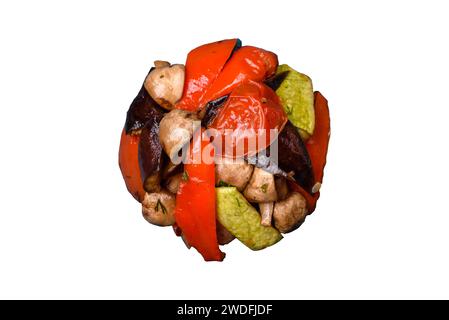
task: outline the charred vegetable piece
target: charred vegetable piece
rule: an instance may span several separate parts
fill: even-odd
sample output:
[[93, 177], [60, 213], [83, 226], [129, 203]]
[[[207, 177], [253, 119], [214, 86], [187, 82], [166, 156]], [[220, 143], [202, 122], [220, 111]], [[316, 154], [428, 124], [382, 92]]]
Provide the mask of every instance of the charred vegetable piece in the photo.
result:
[[252, 207], [241, 193], [234, 187], [221, 187], [216, 189], [217, 205], [217, 215], [220, 222], [223, 226], [239, 240], [252, 250], [260, 250], [270, 246], [276, 243], [282, 239], [282, 235], [274, 228], [261, 225], [261, 218], [256, 209]]
[[217, 235], [218, 243], [221, 245], [225, 245], [229, 243], [235, 239], [235, 236], [233, 235], [217, 220]]
[[296, 128], [295, 128], [289, 121], [278, 137], [278, 162], [281, 169], [288, 173], [293, 172], [293, 177], [298, 184], [304, 188], [307, 192], [312, 193], [312, 189], [315, 181], [311, 161], [307, 150]]
[[140, 135], [127, 134], [124, 128], [121, 135], [121, 138], [119, 152], [119, 166], [128, 191], [132, 194], [135, 199], [140, 202], [142, 201], [145, 193], [142, 182], [138, 159], [138, 148], [140, 139]]
[[150, 193], [159, 191], [160, 189], [161, 170], [163, 167], [163, 156], [162, 147], [159, 140], [159, 123], [162, 118], [161, 114], [154, 116], [152, 119], [148, 120], [142, 130], [140, 140], [138, 151], [138, 155], [139, 165], [145, 190]]
[[138, 94], [133, 101], [127, 113], [127, 116], [125, 124], [125, 130], [127, 134], [139, 132], [147, 122], [155, 117], [159, 117], [163, 115], [164, 111], [150, 96], [143, 85]]
[[228, 97], [229, 96], [224, 96], [208, 103], [204, 109], [204, 116], [202, 117], [202, 121], [201, 125], [207, 128], [213, 121], [218, 114], [221, 108], [222, 108]]
[[185, 81], [182, 98], [176, 105], [175, 108], [191, 111], [197, 111], [201, 106], [205, 105], [208, 101], [203, 102], [203, 97], [207, 89], [215, 80], [234, 51], [242, 45], [240, 39], [229, 39], [203, 45], [194, 49], [188, 54], [185, 66]]
[[[312, 166], [306, 147], [295, 127], [288, 121], [284, 128], [277, 137], [277, 145], [278, 151], [274, 150], [273, 144], [267, 149], [257, 155], [247, 157], [247, 162], [276, 176], [284, 177], [288, 180], [294, 180], [311, 194], [314, 184], [314, 178]], [[271, 154], [273, 153], [277, 153], [277, 159]]]
[[289, 73], [289, 71], [286, 71], [282, 72], [278, 72], [273, 76], [265, 80], [264, 83], [268, 86], [275, 91], [278, 89]]
[[298, 72], [287, 65], [283, 64], [278, 67], [277, 74], [281, 75], [288, 72], [276, 91], [277, 94], [280, 98], [283, 106], [292, 124], [300, 130], [301, 136], [305, 139], [313, 134], [315, 125], [314, 100], [312, 82], [310, 78], [306, 75]]

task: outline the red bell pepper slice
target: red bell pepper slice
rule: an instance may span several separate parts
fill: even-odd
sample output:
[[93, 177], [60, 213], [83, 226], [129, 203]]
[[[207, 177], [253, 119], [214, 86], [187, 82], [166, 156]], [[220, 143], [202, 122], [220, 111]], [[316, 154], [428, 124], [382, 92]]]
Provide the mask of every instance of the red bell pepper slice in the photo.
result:
[[275, 74], [278, 64], [278, 59], [276, 54], [256, 47], [248, 46], [244, 46], [234, 53], [221, 72], [218, 77], [207, 90], [202, 100], [203, 105], [208, 102], [229, 94], [232, 90], [243, 82], [250, 80], [260, 82]]
[[306, 145], [312, 164], [316, 182], [322, 182], [324, 168], [326, 164], [326, 159], [331, 129], [330, 128], [330, 118], [329, 114], [328, 103], [325, 97], [318, 91], [314, 93], [315, 122], [316, 123], [313, 135], [307, 140]]
[[239, 46], [241, 40], [235, 39], [229, 39], [203, 45], [194, 49], [188, 54], [185, 67], [185, 81], [183, 95], [180, 101], [176, 104], [175, 108], [191, 111], [196, 111], [199, 107], [202, 98], [207, 89], [217, 77], [222, 70], [225, 64], [233, 52], [235, 48]]
[[119, 151], [119, 166], [121, 170], [126, 186], [128, 190], [133, 196], [136, 200], [140, 202], [143, 200], [145, 193], [142, 182], [138, 158], [138, 147], [140, 139], [140, 135], [126, 134], [125, 129], [123, 129], [121, 136], [120, 146]]
[[[314, 96], [315, 122], [315, 129], [313, 135], [307, 140], [306, 145], [311, 161], [316, 182], [322, 183], [324, 168], [326, 164], [326, 158], [328, 149], [328, 145], [331, 131], [330, 124], [330, 119], [327, 99], [319, 92], [315, 92]], [[311, 195], [295, 183], [290, 181], [290, 186], [293, 190], [302, 194], [307, 201], [309, 214], [313, 212], [316, 206], [316, 203], [320, 195], [319, 191]]]
[[[276, 129], [280, 132], [288, 120], [287, 116], [276, 93], [270, 88], [262, 83], [251, 81], [243, 82], [233, 90], [225, 104], [212, 122], [208, 127], [218, 130], [217, 135], [221, 138], [222, 148], [222, 153], [225, 157], [232, 158], [240, 158], [246, 155], [254, 155], [260, 150], [266, 149], [276, 139], [277, 135], [270, 135], [270, 129]], [[250, 139], [254, 139], [255, 144], [249, 144]]]
[[176, 201], [175, 216], [177, 226], [181, 229], [183, 237], [189, 245], [195, 248], [203, 257], [205, 261], [222, 261], [224, 258], [224, 253], [219, 249], [216, 231], [216, 207], [215, 184], [215, 165], [212, 159], [207, 160], [203, 158], [203, 152], [207, 147], [211, 152], [210, 156], [213, 158], [213, 149], [208, 138], [202, 139], [202, 134], [194, 138], [190, 146], [190, 151], [188, 156], [189, 162], [184, 164], [184, 174], [178, 190]]

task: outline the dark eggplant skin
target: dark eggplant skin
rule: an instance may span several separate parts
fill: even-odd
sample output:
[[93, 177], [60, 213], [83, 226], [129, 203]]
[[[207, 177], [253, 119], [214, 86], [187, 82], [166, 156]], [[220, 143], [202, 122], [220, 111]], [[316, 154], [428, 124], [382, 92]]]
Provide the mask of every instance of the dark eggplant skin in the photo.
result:
[[288, 121], [285, 127], [280, 133], [278, 137], [278, 157], [279, 167], [287, 173], [294, 172], [293, 177], [297, 183], [307, 191], [312, 194], [312, 189], [315, 182], [311, 161], [305, 145], [300, 136], [296, 127]]
[[206, 127], [207, 128], [212, 122], [219, 112], [221, 108], [227, 100], [228, 96], [226, 95], [215, 100], [211, 101], [206, 105], [205, 109], [205, 113], [202, 119], [202, 124], [201, 122], [202, 127]]
[[125, 125], [125, 130], [127, 134], [135, 133], [141, 130], [148, 121], [160, 116], [165, 113], [164, 109], [159, 106], [151, 97], [143, 86], [142, 87], [139, 92], [132, 102], [128, 111], [126, 120]]
[[284, 177], [287, 179], [296, 181], [303, 189], [312, 194], [312, 188], [315, 181], [310, 158], [304, 143], [301, 138], [296, 128], [289, 120], [277, 137], [278, 152], [277, 162], [275, 158], [270, 156], [273, 145], [263, 152], [245, 159], [251, 164], [275, 175]]
[[269, 78], [264, 81], [265, 84], [275, 91], [279, 88], [282, 83], [289, 73], [289, 71], [284, 71]]
[[165, 161], [162, 147], [159, 140], [159, 124], [163, 116], [163, 113], [154, 113], [151, 118], [147, 120], [141, 131], [138, 149], [138, 160], [145, 191], [150, 193], [160, 191], [161, 171]]

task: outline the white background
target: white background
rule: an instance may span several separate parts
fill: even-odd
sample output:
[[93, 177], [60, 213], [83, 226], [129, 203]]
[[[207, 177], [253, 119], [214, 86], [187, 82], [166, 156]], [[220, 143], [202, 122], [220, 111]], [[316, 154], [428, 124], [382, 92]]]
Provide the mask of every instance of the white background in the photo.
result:
[[[445, 1], [241, 1], [2, 1], [0, 5], [0, 298], [265, 298], [449, 298], [449, 275], [448, 136], [448, 9]], [[228, 256], [223, 263], [205, 263], [194, 250], [188, 251], [170, 228], [153, 227], [142, 219], [139, 206], [126, 191], [117, 163], [119, 139], [126, 112], [153, 60], [162, 59], [184, 63], [187, 52], [197, 45], [229, 37], [240, 37], [243, 42], [277, 52], [280, 60], [311, 76], [315, 85], [329, 100], [332, 120], [332, 135], [321, 198], [317, 210], [298, 231], [288, 235], [278, 245], [260, 252], [252, 252], [236, 241], [224, 249]]]

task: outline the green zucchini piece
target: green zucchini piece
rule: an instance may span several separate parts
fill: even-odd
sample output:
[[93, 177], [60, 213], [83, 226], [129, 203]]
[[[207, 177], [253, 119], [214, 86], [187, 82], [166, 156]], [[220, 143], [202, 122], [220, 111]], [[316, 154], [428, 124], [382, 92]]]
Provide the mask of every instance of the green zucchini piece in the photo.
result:
[[279, 75], [288, 72], [277, 89], [276, 92], [279, 97], [290, 122], [299, 129], [302, 138], [310, 137], [313, 134], [315, 126], [314, 98], [312, 82], [308, 76], [297, 71], [285, 64], [279, 65], [276, 74]]
[[261, 250], [276, 243], [282, 239], [282, 235], [274, 227], [261, 226], [261, 218], [258, 212], [235, 187], [220, 187], [216, 188], [217, 204], [217, 214], [219, 222], [232, 234], [239, 240], [248, 247], [253, 250]]

